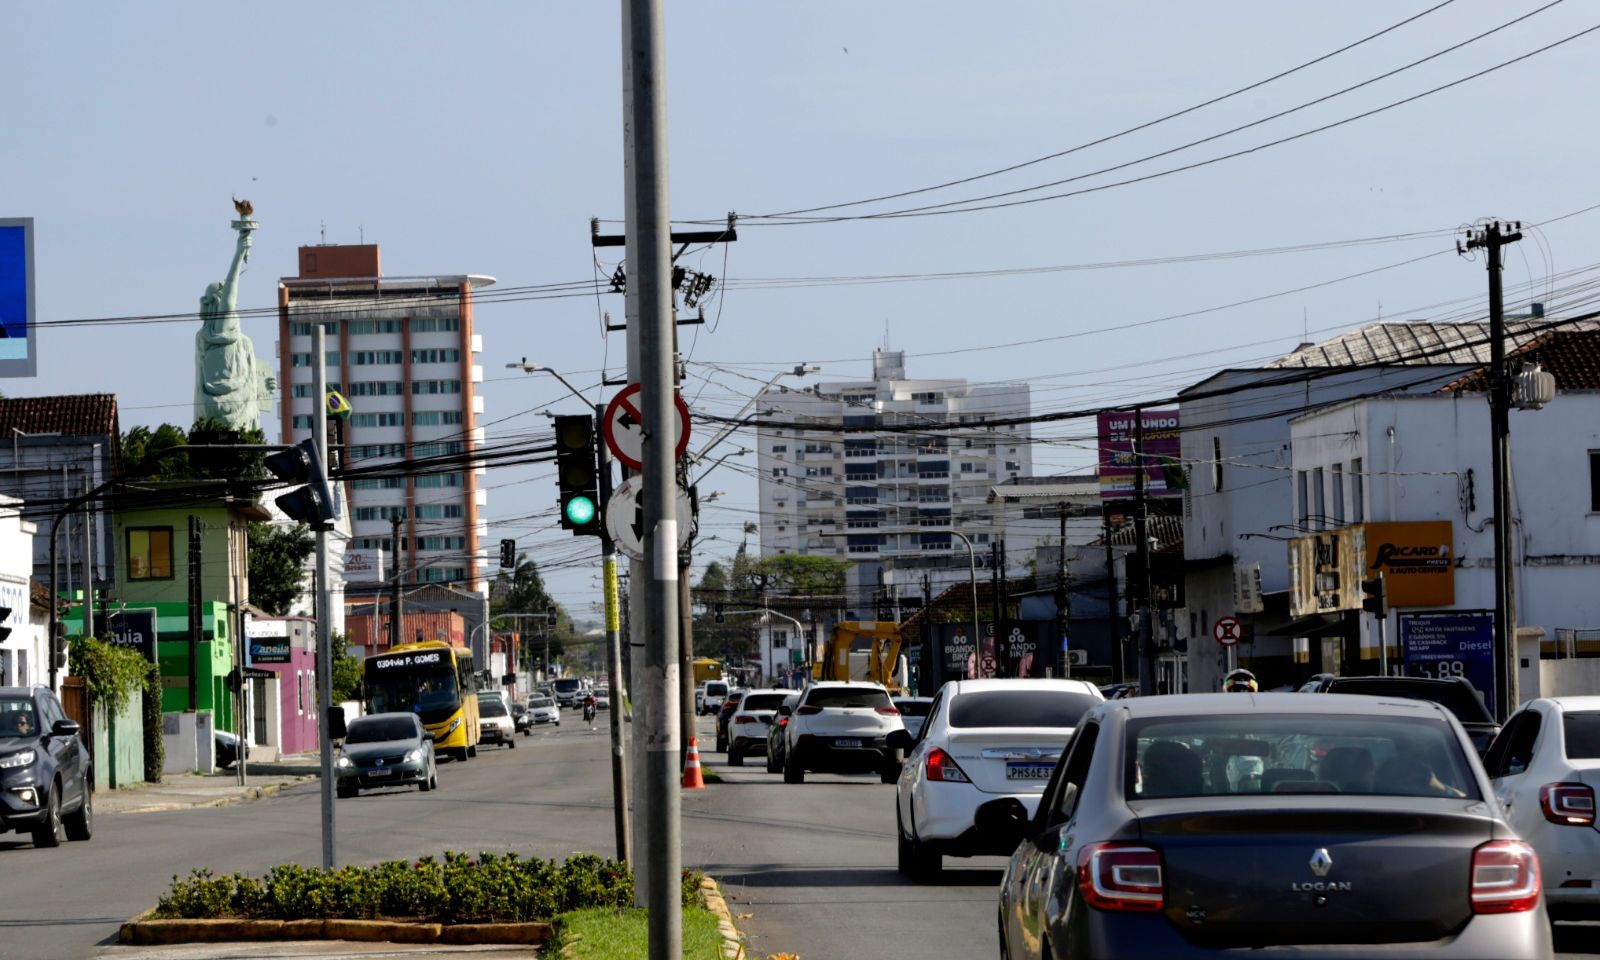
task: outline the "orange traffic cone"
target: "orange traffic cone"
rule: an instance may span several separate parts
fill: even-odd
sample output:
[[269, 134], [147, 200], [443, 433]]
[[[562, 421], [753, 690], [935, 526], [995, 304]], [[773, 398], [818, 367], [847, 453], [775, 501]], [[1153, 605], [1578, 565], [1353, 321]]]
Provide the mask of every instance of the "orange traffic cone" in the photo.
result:
[[690, 737], [682, 783], [682, 789], [705, 789], [705, 783], [703, 778], [697, 742], [697, 738]]

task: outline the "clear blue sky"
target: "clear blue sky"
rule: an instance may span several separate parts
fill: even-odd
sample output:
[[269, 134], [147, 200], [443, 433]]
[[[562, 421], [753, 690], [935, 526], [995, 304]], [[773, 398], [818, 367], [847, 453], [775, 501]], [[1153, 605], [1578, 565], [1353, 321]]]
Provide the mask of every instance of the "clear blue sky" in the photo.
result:
[[[575, 2], [17, 5], [0, 40], [0, 82], [7, 91], [0, 142], [0, 216], [35, 217], [40, 320], [188, 312], [231, 255], [230, 193], [251, 198], [261, 224], [240, 306], [271, 307], [277, 277], [293, 273], [296, 246], [319, 241], [381, 243], [387, 274], [486, 272], [508, 287], [592, 278], [588, 218], [621, 216], [621, 90], [618, 4]], [[1057, 152], [1263, 79], [1428, 8], [1432, 1], [1347, 3], [761, 3], [703, 0], [667, 5], [672, 212], [680, 218], [775, 212], [913, 189]], [[1487, 215], [1538, 221], [1599, 203], [1590, 118], [1599, 32], [1474, 82], [1294, 143], [1138, 185], [985, 213], [821, 225], [744, 227], [738, 243], [690, 264], [732, 278], [875, 276], [1089, 264], [1448, 229]], [[1237, 308], [1118, 331], [1119, 326], [1317, 283], [1450, 247], [1448, 235], [1410, 241], [1239, 259], [921, 282], [733, 289], [709, 308], [720, 324], [684, 334], [694, 367], [687, 391], [707, 411], [729, 414], [779, 366], [823, 361], [825, 379], [861, 376], [886, 330], [914, 376], [1033, 380], [1036, 411], [1169, 394], [1224, 365], [1256, 361], [1340, 328], [1485, 291], [1482, 265], [1447, 256]], [[1543, 0], [1457, 0], [1408, 26], [1309, 69], [1169, 123], [1021, 171], [902, 202], [942, 201], [1062, 179], [1175, 147], [1373, 77], [1540, 7]], [[0, 384], [8, 395], [114, 390], [125, 426], [190, 419], [193, 321], [151, 325], [45, 329], [37, 379]], [[548, 429], [535, 409], [578, 410], [556, 383], [503, 369], [524, 355], [591, 385], [623, 349], [600, 341], [595, 300], [578, 297], [483, 306], [487, 421], [491, 441]], [[1230, 152], [1349, 116], [1469, 74], [1600, 22], [1593, 6], [1571, 1], [1422, 66], [1267, 124], [1158, 160], [1055, 189], [1095, 185]], [[554, 487], [547, 470], [518, 468], [489, 475], [491, 540], [508, 535], [557, 568], [594, 544], [549, 531]], [[1600, 211], [1554, 224], [1510, 253], [1508, 286], [1600, 261]], [[756, 500], [747, 460], [722, 467], [706, 485], [727, 493], [705, 516], [705, 557], [731, 552]], [[598, 592], [588, 569], [552, 571], [552, 587], [579, 615]], [[1066, 471], [1090, 462], [1083, 445], [1069, 440], [1036, 450], [1037, 472]], [[274, 356], [275, 321], [247, 321], [262, 356]], [[1093, 330], [1103, 333], [999, 349], [974, 348]]]

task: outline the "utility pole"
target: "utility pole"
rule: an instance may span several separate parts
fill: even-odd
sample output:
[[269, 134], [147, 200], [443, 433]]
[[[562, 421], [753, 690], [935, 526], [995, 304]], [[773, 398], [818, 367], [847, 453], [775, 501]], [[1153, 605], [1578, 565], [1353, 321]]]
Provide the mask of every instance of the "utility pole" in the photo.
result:
[[[612, 700], [609, 716], [616, 858], [619, 862], [626, 863], [637, 872], [638, 867], [630, 862], [629, 797], [623, 725], [627, 688], [623, 679], [616, 561], [614, 544], [603, 523], [600, 530], [607, 658]], [[612, 494], [611, 461], [609, 446], [603, 439], [597, 444], [598, 466], [598, 491], [600, 504], [607, 504]], [[595, 436], [602, 436], [604, 405], [595, 405]]]
[[1458, 243], [1458, 251], [1485, 249], [1488, 272], [1491, 364], [1489, 394], [1491, 421], [1495, 598], [1494, 617], [1495, 709], [1497, 719], [1503, 723], [1518, 705], [1518, 658], [1513, 567], [1515, 560], [1514, 525], [1511, 506], [1509, 412], [1512, 388], [1506, 367], [1502, 280], [1502, 248], [1521, 239], [1520, 222], [1510, 223], [1492, 222], [1471, 231], [1463, 246]]
[[650, 691], [643, 713], [649, 827], [644, 856], [649, 960], [678, 960], [682, 953], [682, 930], [678, 700], [678, 518], [676, 514], [676, 411], [675, 407], [670, 229], [667, 192], [667, 159], [663, 0], [628, 0], [629, 47], [627, 54], [631, 92], [633, 205], [629, 249], [636, 256], [637, 272], [627, 278], [629, 288], [637, 291], [640, 397], [643, 408], [642, 480], [643, 544], [649, 569], [643, 583], [647, 604], [643, 680]]
[[1133, 460], [1135, 467], [1135, 527], [1136, 547], [1140, 573], [1138, 593], [1138, 643], [1140, 672], [1140, 694], [1145, 696], [1153, 695], [1156, 691], [1155, 666], [1153, 644], [1153, 614], [1146, 490], [1146, 470], [1144, 458], [1143, 409], [1136, 407], [1133, 412], [1134, 422]]
[[1071, 676], [1070, 665], [1066, 652], [1069, 641], [1070, 615], [1070, 597], [1068, 587], [1066, 559], [1066, 521], [1067, 505], [1064, 501], [1058, 504], [1059, 537], [1058, 546], [1058, 574], [1056, 592], [1059, 631], [1058, 646], [1062, 676], [1067, 678]]
[[1106, 617], [1107, 635], [1112, 657], [1112, 682], [1118, 684], [1125, 682], [1126, 672], [1126, 649], [1122, 640], [1117, 608], [1119, 600], [1115, 566], [1115, 559], [1112, 541], [1109, 508], [1102, 503], [1102, 540], [1104, 548], [1107, 584], [1106, 593]]
[[187, 584], [188, 596], [188, 710], [198, 711], [198, 668], [199, 646], [203, 629], [203, 621], [201, 609], [202, 597], [202, 586], [203, 534], [206, 526], [199, 518], [191, 514], [188, 518]]
[[389, 636], [389, 644], [392, 649], [402, 643], [402, 571], [403, 565], [401, 561], [402, 554], [400, 529], [402, 524], [402, 517], [398, 513], [391, 517], [391, 545], [394, 561], [393, 579], [391, 585]]
[[[332, 703], [331, 608], [327, 523], [318, 523], [315, 530], [316, 663], [320, 766], [322, 865], [325, 870], [334, 870], [335, 850], [334, 762], [330, 724], [331, 712], [338, 708]], [[313, 324], [313, 436], [317, 453], [322, 487], [326, 487], [328, 458], [327, 433], [326, 326], [319, 321]], [[398, 609], [393, 614], [398, 622]], [[399, 565], [397, 561], [397, 586]]]

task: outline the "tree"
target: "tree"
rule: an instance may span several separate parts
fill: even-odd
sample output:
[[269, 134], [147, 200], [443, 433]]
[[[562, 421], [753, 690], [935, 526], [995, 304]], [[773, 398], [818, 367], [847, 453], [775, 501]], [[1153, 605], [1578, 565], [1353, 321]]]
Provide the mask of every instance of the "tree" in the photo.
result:
[[550, 648], [552, 660], [564, 654], [564, 645], [559, 638], [572, 636], [573, 627], [562, 606], [549, 596], [535, 562], [524, 555], [519, 556], [517, 566], [510, 571], [500, 571], [491, 588], [491, 617], [513, 613], [545, 615], [552, 608], [557, 611], [557, 625], [553, 628], [542, 622], [523, 618], [516, 622], [516, 628], [522, 634], [524, 648], [529, 657], [542, 659], [544, 650], [543, 638], [547, 633], [551, 637]]
[[287, 614], [295, 599], [301, 595], [305, 577], [304, 563], [315, 550], [315, 543], [307, 525], [279, 526], [263, 522], [251, 522], [248, 528], [248, 572], [251, 603], [275, 615]]
[[845, 571], [853, 564], [830, 557], [792, 554], [782, 554], [763, 558], [755, 564], [757, 576], [765, 576], [768, 594], [838, 598], [845, 593]]
[[235, 432], [229, 430], [223, 421], [213, 418], [199, 418], [188, 431], [174, 424], [161, 424], [153, 430], [143, 426], [133, 427], [120, 438], [123, 467], [130, 475], [145, 479], [170, 481], [211, 479], [251, 481], [265, 478], [263, 453], [233, 451], [203, 454], [189, 452], [170, 455], [157, 460], [151, 458], [173, 447], [214, 443], [260, 445], [265, 443], [265, 435], [258, 429]]
[[331, 648], [332, 668], [331, 681], [333, 702], [338, 703], [358, 699], [357, 693], [362, 674], [362, 667], [360, 661], [348, 653], [342, 635], [334, 633], [331, 638]]

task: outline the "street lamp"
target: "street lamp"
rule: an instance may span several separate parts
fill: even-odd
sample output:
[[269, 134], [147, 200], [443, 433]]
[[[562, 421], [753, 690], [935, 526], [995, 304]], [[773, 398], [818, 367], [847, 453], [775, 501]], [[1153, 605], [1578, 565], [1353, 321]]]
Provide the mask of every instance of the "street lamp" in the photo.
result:
[[529, 363], [524, 356], [520, 362], [506, 363], [506, 369], [518, 369], [530, 374], [540, 372], [548, 373], [554, 377], [573, 394], [587, 405], [591, 405], [581, 391], [576, 388], [557, 371], [551, 368], [534, 363]]
[[790, 370], [781, 372], [770, 378], [740, 410], [736, 412], [729, 423], [697, 452], [688, 457], [691, 463], [696, 463], [703, 459], [714, 448], [742, 425], [742, 419], [777, 381], [787, 376], [804, 377], [820, 371], [820, 366], [809, 364], [797, 364]]

